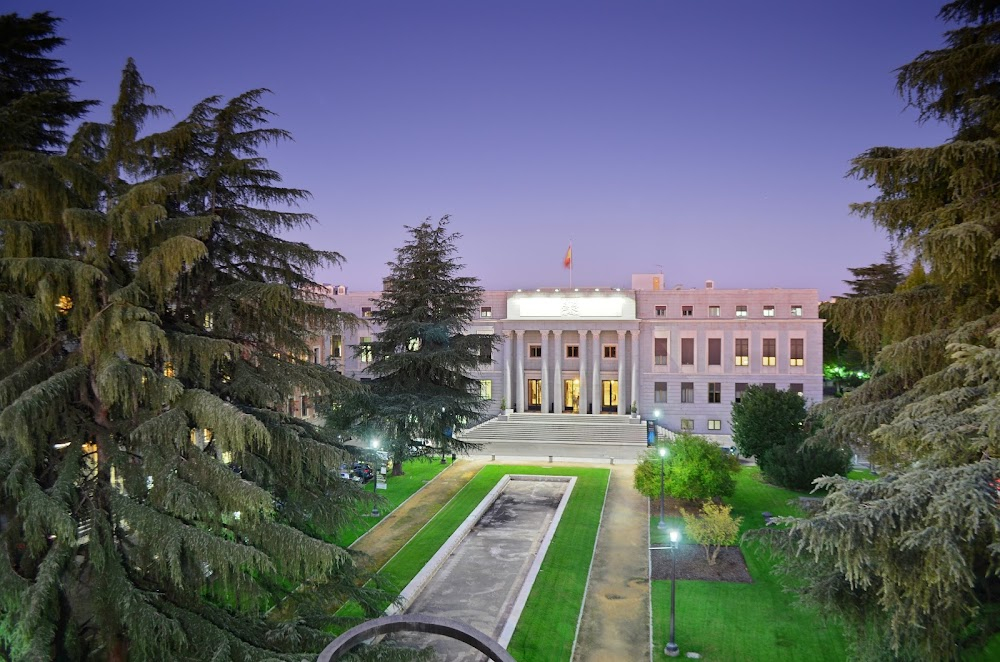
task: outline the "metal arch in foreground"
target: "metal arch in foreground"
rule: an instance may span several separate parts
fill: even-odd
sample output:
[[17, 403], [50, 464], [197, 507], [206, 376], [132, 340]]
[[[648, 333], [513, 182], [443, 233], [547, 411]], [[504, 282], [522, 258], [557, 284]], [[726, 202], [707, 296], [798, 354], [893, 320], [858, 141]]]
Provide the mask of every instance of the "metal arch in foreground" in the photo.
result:
[[333, 662], [339, 659], [358, 644], [376, 636], [403, 631], [411, 631], [442, 635], [466, 643], [487, 656], [495, 662], [516, 662], [512, 656], [496, 641], [479, 630], [457, 620], [422, 614], [400, 614], [371, 620], [354, 627], [338, 637], [325, 648], [318, 657], [317, 662]]

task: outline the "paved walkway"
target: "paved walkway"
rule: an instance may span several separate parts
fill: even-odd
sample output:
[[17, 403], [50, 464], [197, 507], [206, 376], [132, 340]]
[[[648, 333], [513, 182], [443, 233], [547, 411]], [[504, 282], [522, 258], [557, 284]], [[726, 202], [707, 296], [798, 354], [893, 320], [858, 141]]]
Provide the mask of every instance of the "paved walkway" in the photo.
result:
[[[646, 499], [632, 489], [633, 465], [613, 465], [602, 524], [600, 528], [573, 661], [591, 662], [650, 659], [648, 556], [648, 517]], [[458, 460], [351, 546], [369, 555], [375, 568], [381, 567], [489, 461], [477, 458]], [[539, 459], [518, 458], [517, 464], [552, 465]], [[576, 466], [596, 467], [592, 462]]]
[[612, 469], [611, 479], [591, 571], [591, 575], [573, 660], [590, 662], [628, 660], [650, 660], [648, 553], [648, 515], [647, 500], [632, 488], [634, 466], [614, 465]]

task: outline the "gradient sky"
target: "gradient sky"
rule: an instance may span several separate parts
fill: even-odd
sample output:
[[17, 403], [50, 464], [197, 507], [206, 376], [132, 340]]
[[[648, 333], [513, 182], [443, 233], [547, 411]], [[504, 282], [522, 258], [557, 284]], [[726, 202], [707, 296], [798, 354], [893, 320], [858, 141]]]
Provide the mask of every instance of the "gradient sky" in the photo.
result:
[[866, 183], [844, 178], [851, 158], [874, 145], [914, 146], [941, 143], [949, 134], [947, 126], [920, 124], [894, 90], [894, 70], [924, 50], [940, 47], [946, 26], [935, 18], [943, 0], [740, 1], [654, 0], [637, 1], [435, 0], [325, 2], [186, 0], [167, 2], [53, 0], [47, 3], [6, 0], [2, 12], [53, 11], [69, 44], [57, 53], [82, 82], [78, 95], [103, 101], [92, 117], [103, 122], [116, 93], [120, 71], [129, 55], [179, 121], [200, 98], [267, 86], [276, 125], [291, 131], [296, 139], [266, 153], [289, 186], [309, 189], [314, 198], [303, 207], [319, 219], [310, 230], [293, 237], [345, 255], [345, 265], [316, 274], [319, 280], [361, 290], [378, 289], [396, 247], [406, 240], [404, 226], [450, 213], [462, 260], [488, 290], [567, 286], [570, 277], [561, 260], [573, 241], [575, 286], [629, 286], [631, 274], [664, 271], [668, 285], [698, 286], [713, 278], [718, 288], [811, 287], [824, 298], [844, 292], [849, 267], [878, 262], [889, 244], [885, 234], [849, 212], [849, 203], [872, 198]]

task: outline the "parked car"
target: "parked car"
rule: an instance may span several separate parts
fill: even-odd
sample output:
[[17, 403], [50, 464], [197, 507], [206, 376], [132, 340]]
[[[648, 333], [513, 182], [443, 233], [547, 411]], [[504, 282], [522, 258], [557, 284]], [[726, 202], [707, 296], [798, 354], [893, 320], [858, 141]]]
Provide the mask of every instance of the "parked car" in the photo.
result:
[[374, 476], [374, 472], [371, 466], [367, 463], [358, 462], [354, 464], [352, 471], [354, 477], [364, 483], [369, 482]]

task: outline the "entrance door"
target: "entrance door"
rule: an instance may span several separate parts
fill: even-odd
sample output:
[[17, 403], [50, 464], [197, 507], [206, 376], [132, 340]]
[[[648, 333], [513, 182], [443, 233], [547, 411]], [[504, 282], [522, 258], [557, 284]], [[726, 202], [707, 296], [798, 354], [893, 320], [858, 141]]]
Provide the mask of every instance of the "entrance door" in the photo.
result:
[[618, 380], [602, 380], [602, 412], [617, 412], [618, 404]]
[[540, 379], [528, 379], [528, 396], [527, 409], [530, 411], [540, 411], [542, 402], [541, 381]]
[[569, 412], [578, 413], [579, 409], [579, 396], [580, 384], [579, 379], [569, 379], [564, 381], [564, 412]]

